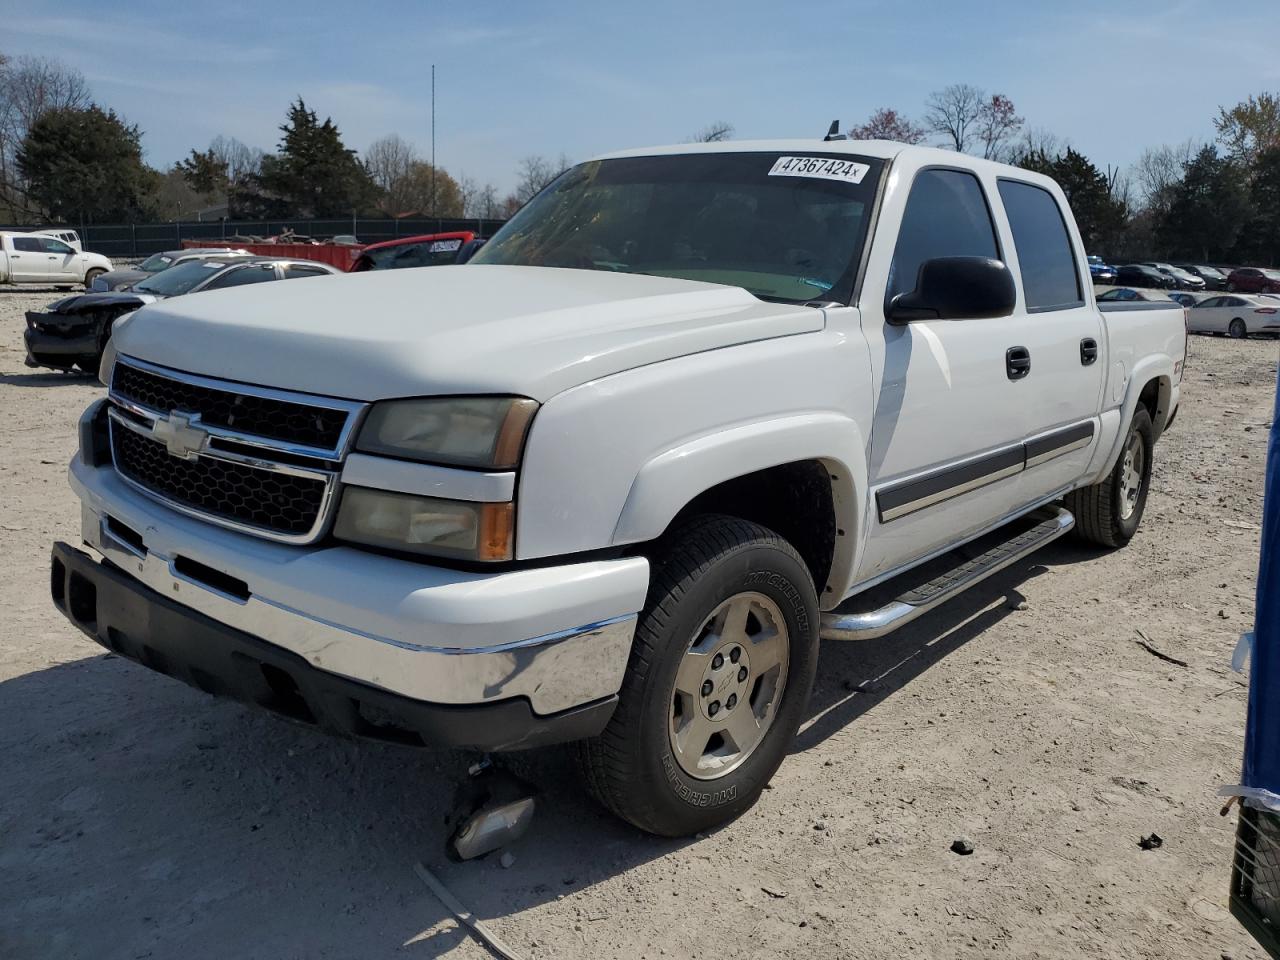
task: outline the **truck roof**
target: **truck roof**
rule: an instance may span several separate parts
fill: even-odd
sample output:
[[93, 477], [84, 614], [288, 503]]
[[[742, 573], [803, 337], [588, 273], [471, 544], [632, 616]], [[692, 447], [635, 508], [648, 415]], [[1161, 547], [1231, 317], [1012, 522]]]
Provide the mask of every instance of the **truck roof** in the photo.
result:
[[935, 164], [1015, 176], [1028, 182], [1051, 183], [1050, 179], [1036, 172], [946, 149], [884, 140], [824, 140], [815, 138], [727, 141], [708, 143], [686, 143], [628, 149], [595, 156], [592, 160], [600, 160], [630, 157], [743, 152], [847, 154], [887, 160], [912, 157], [921, 165]]

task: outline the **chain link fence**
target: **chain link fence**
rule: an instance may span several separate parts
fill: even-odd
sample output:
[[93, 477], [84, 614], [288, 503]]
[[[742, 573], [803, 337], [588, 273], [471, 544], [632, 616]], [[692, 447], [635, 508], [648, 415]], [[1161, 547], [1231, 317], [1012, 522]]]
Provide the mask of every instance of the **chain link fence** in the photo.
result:
[[184, 240], [208, 241], [212, 245], [222, 245], [235, 236], [270, 237], [291, 230], [299, 236], [323, 240], [339, 235], [354, 235], [360, 243], [366, 244], [422, 234], [457, 231], [472, 231], [483, 237], [491, 236], [505, 221], [496, 219], [464, 218], [354, 218], [257, 221], [230, 220], [208, 221], [178, 221], [161, 223], [77, 226], [27, 225], [5, 226], [0, 229], [22, 231], [57, 229], [71, 229], [79, 232], [85, 250], [120, 259], [145, 257], [153, 253], [181, 248]]

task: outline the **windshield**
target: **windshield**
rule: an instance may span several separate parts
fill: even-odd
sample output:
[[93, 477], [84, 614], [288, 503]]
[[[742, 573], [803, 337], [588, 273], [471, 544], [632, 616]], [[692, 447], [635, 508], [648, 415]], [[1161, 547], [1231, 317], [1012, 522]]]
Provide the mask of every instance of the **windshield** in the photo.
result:
[[1274, 280], [1280, 280], [1280, 271], [1269, 269], [1260, 269], [1260, 272], [1269, 279]]
[[882, 160], [808, 151], [802, 157], [769, 153], [713, 153], [627, 158], [589, 162], [570, 169], [523, 208], [472, 258], [471, 263], [557, 267], [645, 274], [739, 286], [762, 298], [796, 302], [850, 299]]
[[132, 290], [163, 296], [177, 296], [185, 293], [226, 266], [222, 261], [189, 261], [157, 273], [134, 285]]
[[157, 253], [147, 258], [138, 265], [137, 269], [149, 273], [155, 273], [165, 269], [173, 262], [172, 258], [165, 255]]

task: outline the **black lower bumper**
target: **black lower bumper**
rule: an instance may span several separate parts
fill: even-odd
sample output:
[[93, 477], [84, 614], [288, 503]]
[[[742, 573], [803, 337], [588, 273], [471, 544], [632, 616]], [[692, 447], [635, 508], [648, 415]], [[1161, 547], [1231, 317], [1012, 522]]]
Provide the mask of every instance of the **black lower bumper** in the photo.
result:
[[93, 331], [74, 335], [61, 335], [30, 327], [23, 332], [27, 354], [26, 365], [31, 366], [47, 366], [68, 368], [78, 361], [87, 362], [99, 354], [99, 334]]
[[54, 603], [79, 629], [111, 651], [210, 694], [253, 704], [335, 734], [417, 746], [464, 747], [485, 750], [512, 750], [586, 738], [600, 732], [614, 711], [616, 696], [546, 717], [535, 713], [526, 698], [463, 706], [423, 702], [319, 670], [297, 655], [170, 600], [114, 566], [97, 560], [61, 541], [52, 548], [51, 589]]

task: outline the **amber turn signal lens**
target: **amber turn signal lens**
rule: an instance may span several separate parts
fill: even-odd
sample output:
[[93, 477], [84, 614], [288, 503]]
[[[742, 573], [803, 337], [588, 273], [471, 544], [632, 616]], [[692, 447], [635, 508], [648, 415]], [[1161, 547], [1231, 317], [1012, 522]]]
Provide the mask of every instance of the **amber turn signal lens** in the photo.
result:
[[477, 559], [484, 561], [504, 561], [512, 559], [514, 554], [514, 505], [509, 502], [483, 504], [480, 511], [479, 534], [477, 548]]

